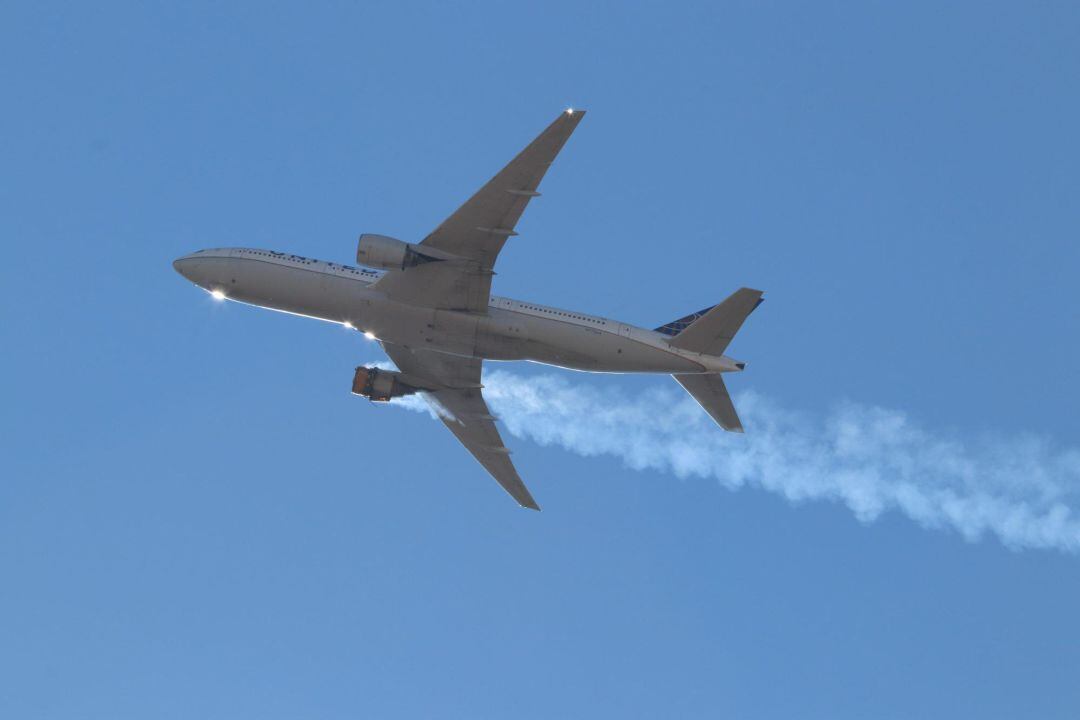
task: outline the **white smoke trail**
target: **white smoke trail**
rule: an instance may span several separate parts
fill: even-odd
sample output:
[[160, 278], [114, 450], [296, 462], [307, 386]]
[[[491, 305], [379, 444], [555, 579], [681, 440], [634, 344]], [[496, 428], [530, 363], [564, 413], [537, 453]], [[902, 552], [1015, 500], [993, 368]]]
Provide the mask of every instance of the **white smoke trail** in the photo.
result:
[[[609, 455], [636, 470], [650, 469], [686, 477], [712, 478], [731, 490], [752, 485], [780, 494], [791, 501], [828, 500], [844, 502], [862, 522], [871, 522], [887, 510], [898, 510], [926, 528], [954, 529], [971, 542], [990, 532], [1009, 548], [1049, 548], [1072, 552], [1080, 551], [1080, 450], [1055, 448], [1047, 439], [1026, 436], [995, 442], [964, 442], [924, 430], [912, 423], [903, 412], [848, 403], [839, 407], [822, 420], [783, 409], [754, 392], [742, 392], [736, 402], [748, 433], [739, 436], [720, 431], [692, 399], [673, 385], [631, 398], [616, 389], [603, 389], [551, 375], [525, 377], [497, 369], [484, 375], [485, 396], [509, 433], [545, 445], [556, 445], [585, 456]], [[426, 409], [421, 399], [411, 397], [400, 403], [412, 409]]]

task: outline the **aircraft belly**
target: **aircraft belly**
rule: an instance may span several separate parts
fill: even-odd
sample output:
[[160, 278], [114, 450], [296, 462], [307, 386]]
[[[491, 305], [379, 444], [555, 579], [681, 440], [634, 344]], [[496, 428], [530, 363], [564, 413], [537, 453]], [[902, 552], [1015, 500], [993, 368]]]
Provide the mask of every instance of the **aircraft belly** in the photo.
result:
[[701, 372], [701, 366], [670, 351], [638, 341], [626, 336], [585, 326], [541, 318], [527, 317], [528, 337], [524, 359], [582, 371], [652, 373]]
[[232, 299], [276, 310], [328, 319], [333, 310], [327, 306], [327, 300], [323, 292], [319, 274], [276, 264], [238, 258], [229, 259], [231, 266], [230, 287], [226, 294]]
[[684, 372], [702, 372], [703, 366], [667, 350], [630, 339], [619, 338], [620, 342], [616, 343], [614, 353], [609, 352], [601, 362], [600, 370], [610, 372], [655, 373], [670, 374]]
[[480, 317], [477, 324], [475, 353], [477, 357], [495, 360], [513, 360], [526, 359], [528, 352], [528, 330], [522, 315], [495, 308], [490, 308], [488, 315]]
[[280, 311], [313, 317], [334, 322], [349, 322], [363, 331], [372, 315], [372, 292], [363, 284], [343, 277], [243, 258], [230, 258], [228, 262], [228, 295], [230, 299]]
[[369, 324], [371, 332], [380, 340], [414, 349], [423, 349], [468, 357], [475, 357], [478, 318], [474, 314], [417, 307], [382, 299], [377, 302]]
[[213, 284], [223, 286], [231, 299], [268, 308], [351, 325], [386, 342], [414, 348], [424, 348], [450, 354], [496, 360], [529, 360], [577, 370], [602, 372], [677, 373], [703, 372], [703, 366], [673, 352], [634, 338], [627, 333], [603, 330], [579, 324], [523, 314], [492, 307], [486, 315], [465, 312], [424, 308], [387, 300], [382, 294], [349, 278], [271, 263], [233, 257], [209, 263]]
[[431, 348], [444, 352], [472, 357], [476, 355], [478, 316], [474, 314], [454, 311], [436, 310], [434, 314], [434, 322], [425, 336], [425, 343]]

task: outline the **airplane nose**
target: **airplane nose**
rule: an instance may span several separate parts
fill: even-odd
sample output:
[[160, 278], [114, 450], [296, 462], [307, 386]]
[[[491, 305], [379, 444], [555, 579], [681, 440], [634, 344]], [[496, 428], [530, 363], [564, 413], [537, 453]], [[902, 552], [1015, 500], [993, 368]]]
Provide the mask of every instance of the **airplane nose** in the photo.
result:
[[185, 256], [177, 259], [172, 263], [174, 270], [187, 279], [191, 280], [191, 266], [193, 265], [193, 261], [189, 257]]
[[219, 299], [226, 297], [225, 293], [230, 284], [236, 282], [235, 278], [230, 278], [227, 265], [228, 260], [217, 255], [207, 255], [204, 250], [175, 259], [173, 263], [174, 269], [183, 277], [197, 286], [206, 290]]
[[205, 258], [188, 255], [176, 259], [173, 263], [173, 267], [178, 274], [199, 287], [206, 287], [209, 278], [207, 276], [207, 264]]

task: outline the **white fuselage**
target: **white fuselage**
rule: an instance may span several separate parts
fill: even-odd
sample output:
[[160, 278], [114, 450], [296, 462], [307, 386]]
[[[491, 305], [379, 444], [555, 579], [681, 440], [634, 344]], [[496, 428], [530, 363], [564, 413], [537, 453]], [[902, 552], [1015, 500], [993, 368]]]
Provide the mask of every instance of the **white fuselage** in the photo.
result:
[[603, 318], [492, 295], [486, 314], [416, 307], [387, 299], [375, 283], [381, 276], [380, 272], [259, 249], [234, 248], [199, 251], [175, 261], [176, 270], [199, 286], [218, 296], [257, 306], [320, 319], [356, 328], [381, 342], [489, 360], [528, 360], [582, 371], [671, 374], [728, 372], [739, 369], [731, 358], [698, 354], [671, 347], [665, 334]]

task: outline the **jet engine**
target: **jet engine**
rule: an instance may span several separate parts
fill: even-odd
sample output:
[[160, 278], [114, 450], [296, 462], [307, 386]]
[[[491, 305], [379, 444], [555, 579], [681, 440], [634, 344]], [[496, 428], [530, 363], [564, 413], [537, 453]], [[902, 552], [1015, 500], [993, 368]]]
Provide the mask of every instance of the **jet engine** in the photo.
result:
[[359, 239], [357, 253], [357, 262], [365, 266], [383, 269], [403, 269], [432, 261], [450, 259], [454, 257], [431, 248], [424, 248], [386, 236], [374, 234], [362, 234]]
[[404, 383], [400, 379], [401, 373], [371, 367], [361, 366], [356, 368], [352, 386], [352, 394], [363, 396], [374, 402], [386, 402], [393, 398], [412, 394], [418, 392], [418, 389]]

